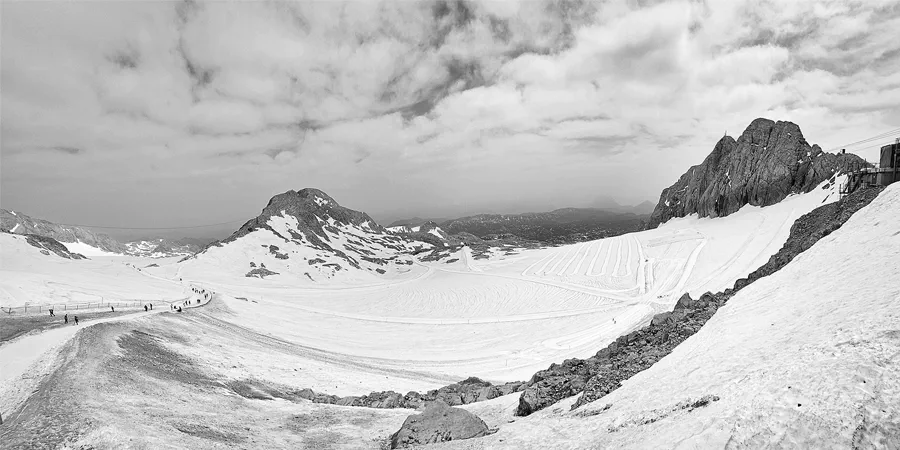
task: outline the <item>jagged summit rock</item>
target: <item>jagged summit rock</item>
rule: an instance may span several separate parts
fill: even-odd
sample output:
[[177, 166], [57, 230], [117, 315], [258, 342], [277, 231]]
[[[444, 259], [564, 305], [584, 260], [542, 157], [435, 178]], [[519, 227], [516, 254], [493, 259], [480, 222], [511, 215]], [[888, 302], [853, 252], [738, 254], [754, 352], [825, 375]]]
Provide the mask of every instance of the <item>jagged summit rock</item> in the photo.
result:
[[817, 145], [810, 145], [803, 136], [799, 126], [791, 122], [757, 118], [750, 124], [737, 140], [727, 135], [720, 139], [713, 150], [701, 164], [691, 167], [675, 184], [663, 190], [648, 224], [648, 228], [654, 228], [672, 218], [698, 213], [700, 217], [721, 217], [734, 213], [745, 205], [766, 206], [778, 203], [790, 194], [808, 192], [835, 174], [868, 165], [863, 159], [853, 154], [834, 154], [825, 152]]

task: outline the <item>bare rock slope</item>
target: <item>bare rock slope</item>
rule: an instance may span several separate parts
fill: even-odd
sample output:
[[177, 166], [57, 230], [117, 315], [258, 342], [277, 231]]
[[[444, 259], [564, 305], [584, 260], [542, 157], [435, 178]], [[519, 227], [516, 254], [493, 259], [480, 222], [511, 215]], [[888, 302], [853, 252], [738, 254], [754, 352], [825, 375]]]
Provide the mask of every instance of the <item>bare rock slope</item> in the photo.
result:
[[865, 161], [853, 154], [834, 154], [825, 152], [817, 145], [810, 145], [803, 136], [799, 126], [790, 122], [759, 118], [752, 122], [737, 140], [729, 136], [722, 137], [712, 151], [701, 164], [691, 167], [676, 183], [662, 191], [660, 199], [649, 220], [648, 228], [652, 229], [672, 218], [698, 213], [700, 217], [715, 217], [726, 216], [737, 211], [745, 205], [768, 206], [779, 202], [790, 194], [807, 192], [836, 173], [867, 165]]

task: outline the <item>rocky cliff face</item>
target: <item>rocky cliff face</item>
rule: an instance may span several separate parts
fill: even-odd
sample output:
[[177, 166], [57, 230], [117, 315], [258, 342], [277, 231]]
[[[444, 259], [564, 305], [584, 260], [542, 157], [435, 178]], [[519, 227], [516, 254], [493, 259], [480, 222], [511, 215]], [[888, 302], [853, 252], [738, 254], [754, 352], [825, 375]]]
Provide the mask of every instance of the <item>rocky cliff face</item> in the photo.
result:
[[833, 154], [825, 152], [817, 145], [810, 146], [795, 123], [760, 118], [753, 121], [736, 141], [728, 135], [720, 139], [708, 157], [699, 165], [691, 167], [676, 183], [663, 191], [648, 224], [648, 228], [654, 228], [672, 218], [698, 213], [700, 217], [715, 217], [726, 216], [735, 212], [745, 205], [766, 206], [777, 203], [792, 193], [807, 192], [836, 173], [868, 165], [854, 154]]

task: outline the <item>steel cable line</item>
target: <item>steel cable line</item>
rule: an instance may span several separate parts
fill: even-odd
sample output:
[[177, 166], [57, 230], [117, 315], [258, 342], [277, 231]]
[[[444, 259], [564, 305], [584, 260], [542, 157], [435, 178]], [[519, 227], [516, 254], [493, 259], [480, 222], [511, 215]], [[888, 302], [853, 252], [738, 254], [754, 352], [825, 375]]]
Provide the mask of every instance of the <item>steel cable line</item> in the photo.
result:
[[126, 230], [167, 230], [190, 229], [203, 228], [226, 225], [245, 221], [248, 219], [238, 219], [232, 221], [210, 224], [189, 226], [171, 227], [125, 227], [103, 226], [79, 224], [57, 223], [57, 225], [78, 227], [87, 228], [109, 229]]
[[834, 147], [828, 151], [831, 152], [842, 149], [868, 143], [879, 140], [892, 138], [896, 137], [900, 137], [900, 127], [892, 130], [888, 131], [857, 141]]

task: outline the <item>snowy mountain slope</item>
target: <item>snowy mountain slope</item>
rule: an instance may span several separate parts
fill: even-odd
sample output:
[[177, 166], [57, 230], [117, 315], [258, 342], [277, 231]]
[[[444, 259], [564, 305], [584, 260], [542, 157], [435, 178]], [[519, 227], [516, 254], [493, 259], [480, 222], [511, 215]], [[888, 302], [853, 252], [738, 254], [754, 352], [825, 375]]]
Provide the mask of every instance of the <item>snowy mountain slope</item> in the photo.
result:
[[200, 253], [180, 263], [179, 274], [195, 278], [226, 280], [242, 277], [253, 277], [273, 280], [277, 283], [341, 283], [358, 284], [375, 283], [384, 278], [411, 276], [426, 270], [414, 264], [413, 251], [430, 248], [430, 244], [412, 241], [389, 232], [364, 213], [344, 208], [324, 192], [314, 189], [305, 189], [298, 191], [290, 191], [273, 197], [259, 216], [249, 221], [227, 239], [211, 244]]
[[649, 369], [632, 377], [618, 390], [576, 411], [568, 411], [575, 398], [504, 426], [498, 433], [481, 439], [443, 444], [443, 448], [740, 448], [900, 448], [900, 286], [900, 267], [895, 256], [900, 254], [900, 223], [896, 220], [900, 196], [900, 185], [889, 186], [869, 205], [857, 212], [838, 230], [826, 236], [779, 271], [741, 290], [698, 332]]
[[19, 212], [0, 209], [0, 230], [15, 234], [31, 234], [51, 238], [65, 245], [69, 251], [82, 254], [89, 257], [96, 256], [119, 256], [126, 255], [158, 258], [190, 255], [200, 250], [200, 246], [188, 239], [176, 240], [162, 238], [133, 241], [124, 243], [104, 234], [95, 233], [83, 227], [58, 224], [40, 219], [36, 219]]
[[183, 297], [183, 288], [176, 284], [151, 277], [131, 265], [128, 258], [93, 259], [75, 260], [61, 257], [45, 249], [48, 254], [27, 242], [28, 237], [0, 232], [0, 305], [5, 307], [29, 304], [48, 304], [70, 302], [120, 301], [138, 299], [174, 299]]
[[0, 230], [16, 234], [33, 234], [51, 238], [64, 244], [70, 251], [82, 254], [86, 256], [98, 256], [112, 254], [125, 254], [128, 250], [122, 243], [104, 234], [98, 234], [81, 227], [58, 224], [44, 220], [33, 218], [20, 212], [0, 209]]

